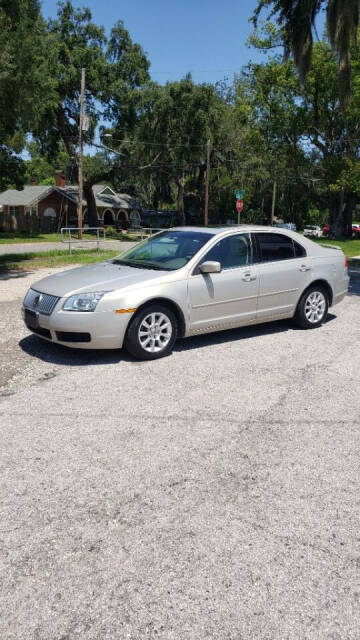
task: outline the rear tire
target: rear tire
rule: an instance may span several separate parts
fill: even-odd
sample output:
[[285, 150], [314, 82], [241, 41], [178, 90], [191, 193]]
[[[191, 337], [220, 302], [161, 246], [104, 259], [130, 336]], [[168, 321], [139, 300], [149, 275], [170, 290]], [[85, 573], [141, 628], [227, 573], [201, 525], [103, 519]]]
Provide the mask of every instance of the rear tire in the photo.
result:
[[328, 311], [329, 301], [328, 295], [325, 289], [321, 286], [313, 285], [308, 288], [303, 294], [298, 304], [296, 312], [294, 316], [294, 322], [303, 329], [313, 329], [319, 327], [326, 319]]
[[136, 358], [142, 360], [152, 360], [167, 356], [171, 353], [178, 334], [178, 324], [176, 316], [168, 307], [157, 304], [153, 304], [145, 307], [135, 314], [130, 324], [125, 338], [124, 345], [127, 351]]

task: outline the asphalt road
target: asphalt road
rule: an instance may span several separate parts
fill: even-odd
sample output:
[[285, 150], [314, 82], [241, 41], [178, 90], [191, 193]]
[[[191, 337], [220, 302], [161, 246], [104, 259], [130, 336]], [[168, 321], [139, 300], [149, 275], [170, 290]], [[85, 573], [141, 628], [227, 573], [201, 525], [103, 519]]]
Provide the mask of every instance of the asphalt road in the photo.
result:
[[360, 273], [353, 273], [351, 294], [331, 312], [327, 323], [319, 329], [303, 333], [287, 321], [179, 341], [173, 356], [151, 363], [136, 363], [121, 352], [76, 352], [48, 344], [26, 333], [19, 316], [20, 299], [0, 301], [0, 368], [2, 395], [0, 402], [0, 640], [253, 640], [358, 640], [360, 624], [360, 501], [359, 457], [360, 443]]
[[[11, 254], [22, 254], [32, 252], [41, 252], [55, 250], [68, 250], [68, 244], [60, 242], [32, 242], [30, 243], [20, 243], [0, 244], [0, 255]], [[103, 249], [123, 251], [130, 246], [133, 245], [133, 242], [124, 242], [116, 240], [107, 240], [100, 243], [100, 248]], [[73, 248], [76, 249], [80, 248], [87, 249], [92, 249], [96, 248], [96, 242], [88, 242], [74, 243]]]

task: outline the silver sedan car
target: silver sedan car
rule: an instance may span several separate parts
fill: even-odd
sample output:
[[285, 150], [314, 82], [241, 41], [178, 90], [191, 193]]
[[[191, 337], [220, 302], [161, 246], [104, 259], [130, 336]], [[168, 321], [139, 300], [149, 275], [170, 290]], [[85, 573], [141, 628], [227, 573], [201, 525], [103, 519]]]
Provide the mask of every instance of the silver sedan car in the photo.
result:
[[170, 353], [177, 337], [185, 337], [291, 317], [304, 329], [317, 328], [326, 319], [328, 307], [342, 301], [348, 289], [347, 262], [341, 250], [335, 247], [324, 247], [292, 231], [258, 226], [239, 226], [222, 228], [182, 227], [163, 231], [141, 242], [114, 259], [56, 274], [39, 281], [27, 292], [23, 304], [23, 316], [28, 329], [49, 341], [79, 348], [119, 348], [123, 346], [134, 356], [141, 359], [155, 359]]

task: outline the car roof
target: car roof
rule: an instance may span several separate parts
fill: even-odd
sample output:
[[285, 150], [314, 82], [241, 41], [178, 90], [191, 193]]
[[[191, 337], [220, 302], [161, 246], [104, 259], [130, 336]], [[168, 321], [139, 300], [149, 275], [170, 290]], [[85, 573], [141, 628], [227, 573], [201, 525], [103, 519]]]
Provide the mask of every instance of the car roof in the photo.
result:
[[[171, 230], [194, 232], [205, 233], [216, 235], [226, 232], [235, 231], [273, 231], [276, 233], [283, 230], [281, 229], [269, 226], [259, 225], [236, 225], [232, 226], [228, 225], [230, 226], [216, 227], [187, 226], [172, 227]], [[283, 231], [290, 231], [288, 228]]]
[[198, 233], [207, 233], [214, 236], [231, 232], [264, 232], [281, 234], [291, 238], [298, 243], [305, 247], [308, 255], [324, 254], [325, 248], [305, 236], [299, 234], [299, 233], [287, 228], [283, 228], [261, 225], [237, 225], [235, 226], [211, 227], [189, 226], [177, 227], [173, 227], [168, 231], [184, 231]]

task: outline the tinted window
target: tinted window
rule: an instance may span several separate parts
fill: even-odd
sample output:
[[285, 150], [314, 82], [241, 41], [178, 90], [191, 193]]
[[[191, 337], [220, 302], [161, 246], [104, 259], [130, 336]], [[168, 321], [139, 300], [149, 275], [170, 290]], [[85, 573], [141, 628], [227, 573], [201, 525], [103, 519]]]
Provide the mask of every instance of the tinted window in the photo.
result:
[[248, 265], [251, 261], [251, 244], [249, 234], [239, 234], [237, 235], [229, 236], [217, 242], [203, 258], [200, 262], [211, 261], [215, 261], [220, 262], [222, 269], [230, 269]]
[[292, 239], [283, 234], [269, 233], [257, 233], [256, 235], [258, 243], [258, 261], [262, 262], [266, 262], [284, 260], [294, 258], [295, 254], [294, 249], [294, 245]]
[[301, 257], [306, 256], [306, 252], [303, 246], [302, 246], [298, 243], [294, 241], [295, 256], [297, 257]]

